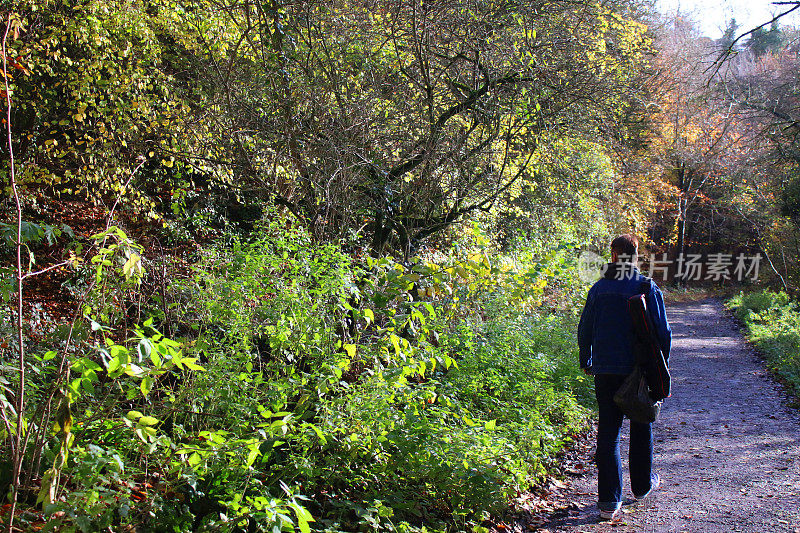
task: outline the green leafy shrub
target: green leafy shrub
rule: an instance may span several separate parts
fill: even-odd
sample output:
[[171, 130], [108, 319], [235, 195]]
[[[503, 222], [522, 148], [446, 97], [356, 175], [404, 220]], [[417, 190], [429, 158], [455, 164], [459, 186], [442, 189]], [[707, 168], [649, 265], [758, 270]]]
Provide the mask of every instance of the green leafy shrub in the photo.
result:
[[[759, 313], [789, 305], [790, 301], [790, 297], [784, 292], [776, 292], [765, 290], [765, 291], [746, 293], [741, 293], [732, 300], [730, 305], [736, 308], [738, 313], [744, 313], [748, 312]], [[741, 319], [746, 315], [743, 314], [738, 317]]]
[[745, 325], [748, 338], [765, 357], [769, 368], [785, 381], [794, 395], [800, 397], [800, 305], [784, 292], [761, 291], [752, 293], [741, 293], [727, 302], [728, 308], [732, 309], [739, 320]]
[[[567, 302], [581, 291], [563, 273], [571, 260], [564, 246], [547, 255], [495, 260], [481, 246], [415, 258], [408, 263], [347, 255], [339, 245], [314, 242], [308, 232], [276, 215], [256, 227], [248, 239], [232, 236], [204, 249], [190, 273], [148, 299], [138, 287], [146, 275], [139, 249], [116, 227], [101, 236], [101, 251], [80, 270], [94, 288], [83, 308], [87, 320], [76, 327], [80, 349], [71, 355], [69, 377], [53, 405], [55, 425], [44, 446], [40, 498], [52, 527], [82, 531], [133, 526], [142, 531], [239, 530], [266, 531], [411, 531], [472, 529], [489, 513], [503, 513], [511, 497], [542, 480], [558, 451], [584, 427], [591, 403], [588, 382], [577, 368], [574, 341], [575, 314]], [[137, 289], [145, 301], [136, 314], [154, 318], [124, 330], [126, 291]], [[40, 379], [30, 396], [42, 399], [59, 360], [53, 351], [38, 359]], [[174, 332], [168, 340], [159, 331]]]
[[[286, 490], [300, 498], [320, 529], [349, 531], [361, 528], [416, 528], [424, 524], [468, 524], [488, 512], [502, 512], [511, 495], [540, 481], [554, 455], [585, 423], [590, 397], [586, 383], [575, 367], [574, 316], [558, 319], [524, 314], [555, 278], [558, 268], [531, 262], [511, 268], [492, 263], [484, 253], [418, 258], [405, 265], [388, 258], [355, 261], [336, 246], [315, 244], [308, 233], [277, 218], [256, 230], [249, 241], [238, 239], [208, 250], [190, 279], [172, 284], [176, 303], [161, 320], [182, 323], [187, 349], [202, 362], [207, 371], [193, 376], [179, 399], [188, 414], [175, 413], [171, 418], [172, 438], [181, 445], [175, 453], [185, 475], [198, 480], [190, 498], [211, 502], [193, 518], [197, 524], [221, 524], [215, 515], [222, 511], [231, 523], [248, 523], [250, 528], [272, 527], [276, 515], [253, 498], [290, 502]], [[494, 381], [490, 391], [479, 388]]]

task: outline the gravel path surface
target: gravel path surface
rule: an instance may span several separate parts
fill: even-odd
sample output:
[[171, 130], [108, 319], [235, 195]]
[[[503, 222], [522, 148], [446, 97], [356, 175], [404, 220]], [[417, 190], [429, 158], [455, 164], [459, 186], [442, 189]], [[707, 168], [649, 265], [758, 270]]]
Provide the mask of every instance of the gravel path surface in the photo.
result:
[[[665, 403], [659, 421], [654, 425], [655, 447], [654, 469], [662, 476], [662, 488], [643, 502], [634, 502], [628, 486], [624, 490], [625, 501], [621, 517], [613, 522], [600, 520], [596, 510], [596, 470], [592, 464], [588, 469], [590, 475], [577, 479], [560, 492], [561, 508], [544, 523], [528, 524], [528, 530], [583, 532], [781, 532], [800, 533], [800, 411], [789, 408], [780, 387], [770, 379], [757, 357], [745, 342], [733, 322], [725, 313], [719, 300], [706, 300], [668, 305], [667, 311], [673, 330], [673, 349], [670, 362], [673, 379], [673, 395]], [[627, 463], [627, 422], [623, 430], [622, 447], [623, 463]], [[624, 479], [629, 484], [627, 470]]]

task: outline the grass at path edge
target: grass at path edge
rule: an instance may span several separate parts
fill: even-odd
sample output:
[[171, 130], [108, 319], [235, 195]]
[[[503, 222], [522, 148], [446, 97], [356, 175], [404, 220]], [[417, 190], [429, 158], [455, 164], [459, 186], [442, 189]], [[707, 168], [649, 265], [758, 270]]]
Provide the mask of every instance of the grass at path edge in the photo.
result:
[[800, 406], [800, 304], [785, 293], [766, 290], [749, 293], [740, 293], [726, 301], [725, 305], [741, 323], [745, 329], [745, 337], [764, 357], [767, 367], [786, 387], [793, 398], [793, 404]]

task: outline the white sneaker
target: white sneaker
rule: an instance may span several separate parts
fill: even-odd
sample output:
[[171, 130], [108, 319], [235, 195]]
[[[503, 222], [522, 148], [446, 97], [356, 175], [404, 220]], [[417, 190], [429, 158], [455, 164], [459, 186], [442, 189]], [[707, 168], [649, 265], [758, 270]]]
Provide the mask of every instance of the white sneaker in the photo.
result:
[[643, 495], [633, 495], [638, 500], [644, 499], [649, 496], [656, 490], [661, 486], [661, 480], [659, 474], [656, 473], [651, 475], [651, 486], [649, 490]]

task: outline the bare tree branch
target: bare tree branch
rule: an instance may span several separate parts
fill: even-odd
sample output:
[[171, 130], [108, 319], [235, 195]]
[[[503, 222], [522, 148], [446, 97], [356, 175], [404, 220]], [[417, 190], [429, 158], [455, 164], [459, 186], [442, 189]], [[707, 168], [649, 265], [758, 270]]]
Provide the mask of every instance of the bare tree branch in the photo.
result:
[[743, 38], [767, 26], [800, 8], [800, 1], [780, 1], [778, 2], [771, 2], [775, 5], [792, 5], [793, 7], [775, 16], [770, 20], [739, 35], [731, 42], [725, 50], [721, 51], [719, 57], [705, 71], [713, 69], [713, 71], [709, 77], [709, 80], [713, 79], [716, 75], [724, 62], [728, 57], [734, 53], [734, 46]]

